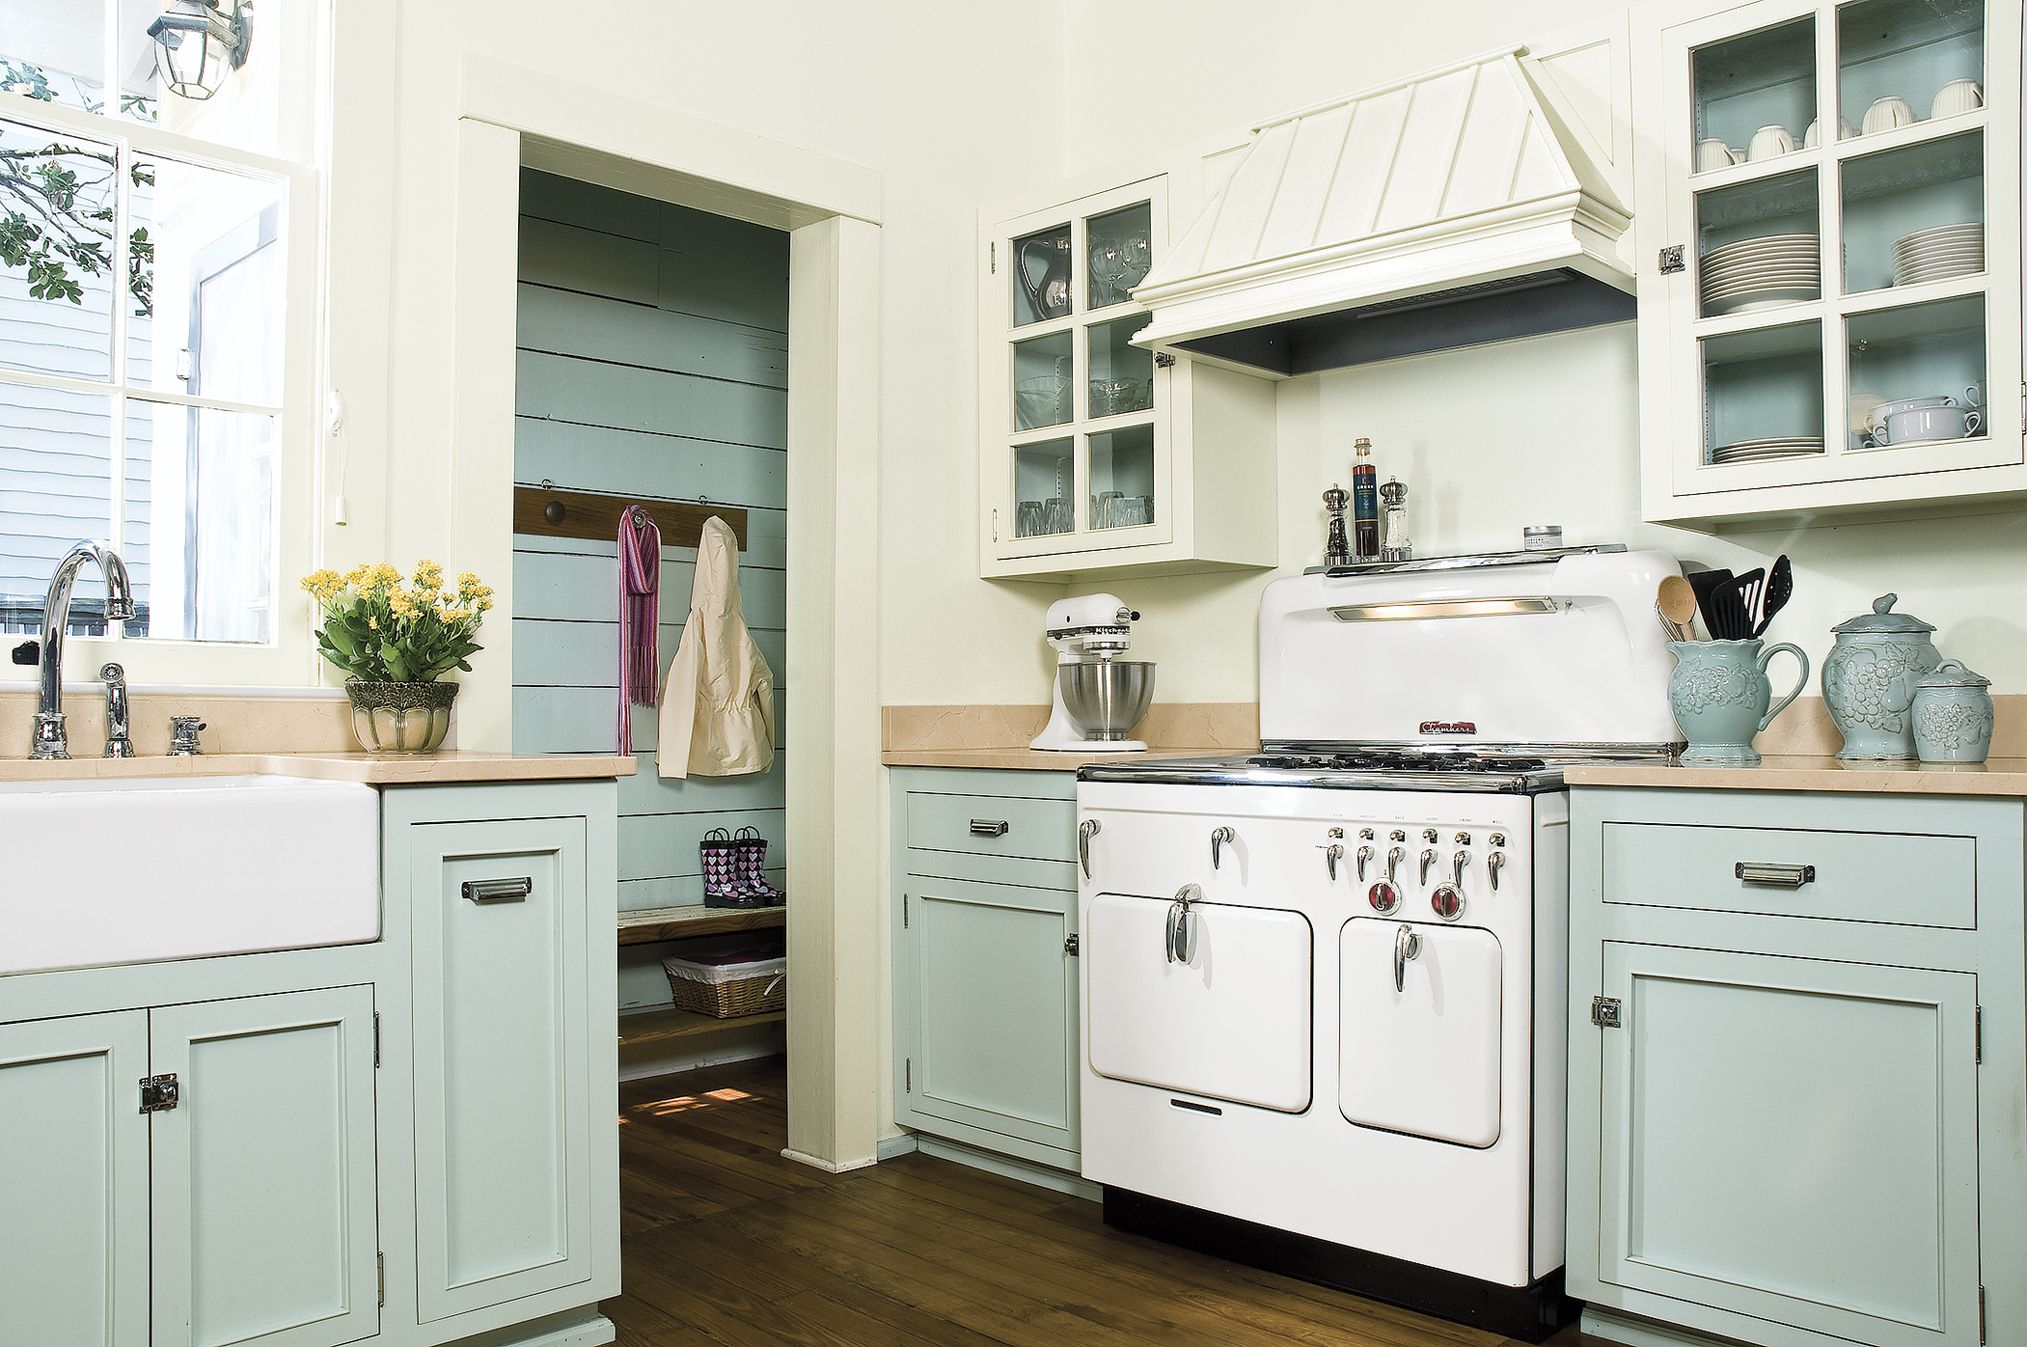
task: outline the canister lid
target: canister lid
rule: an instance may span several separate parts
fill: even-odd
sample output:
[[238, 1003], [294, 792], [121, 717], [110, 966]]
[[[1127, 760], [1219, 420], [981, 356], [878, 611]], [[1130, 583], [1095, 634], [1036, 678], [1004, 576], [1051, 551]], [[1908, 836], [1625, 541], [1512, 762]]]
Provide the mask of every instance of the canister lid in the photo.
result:
[[1911, 615], [1890, 611], [1898, 598], [1897, 594], [1889, 593], [1875, 599], [1872, 612], [1848, 620], [1832, 628], [1834, 633], [1926, 633], [1935, 631], [1935, 627]]
[[1990, 686], [1991, 680], [1971, 670], [1958, 660], [1945, 660], [1934, 670], [1917, 678], [1917, 686], [1925, 688], [1981, 688]]

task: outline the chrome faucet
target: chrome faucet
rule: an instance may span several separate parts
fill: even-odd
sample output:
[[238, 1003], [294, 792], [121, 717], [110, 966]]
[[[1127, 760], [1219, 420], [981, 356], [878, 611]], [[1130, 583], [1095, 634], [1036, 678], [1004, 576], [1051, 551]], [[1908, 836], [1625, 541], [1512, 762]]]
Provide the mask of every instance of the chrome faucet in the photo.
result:
[[106, 689], [106, 738], [102, 755], [107, 758], [129, 758], [135, 756], [130, 734], [129, 696], [123, 666], [114, 662], [109, 662], [100, 667], [99, 676]]
[[39, 674], [39, 692], [30, 757], [39, 760], [62, 759], [70, 757], [62, 709], [62, 652], [77, 574], [87, 560], [95, 562], [105, 579], [107, 590], [106, 615], [109, 623], [131, 619], [135, 613], [129, 577], [123, 561], [107, 542], [79, 541], [60, 560], [48, 588], [44, 608], [44, 627]]

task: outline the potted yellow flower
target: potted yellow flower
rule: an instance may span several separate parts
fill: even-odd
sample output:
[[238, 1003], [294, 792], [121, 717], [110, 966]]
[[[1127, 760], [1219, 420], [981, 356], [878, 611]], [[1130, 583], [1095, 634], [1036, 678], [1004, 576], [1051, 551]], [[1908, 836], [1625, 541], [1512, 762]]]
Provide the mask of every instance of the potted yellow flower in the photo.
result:
[[362, 565], [345, 574], [327, 569], [310, 574], [301, 584], [322, 609], [323, 625], [316, 633], [321, 655], [345, 675], [355, 736], [363, 750], [379, 753], [427, 753], [439, 750], [447, 734], [458, 683], [442, 680], [454, 669], [470, 672], [469, 657], [482, 648], [472, 638], [492, 604], [493, 591], [469, 571], [459, 576], [455, 592], [446, 591], [441, 566], [424, 558], [406, 581], [394, 567], [384, 564]]

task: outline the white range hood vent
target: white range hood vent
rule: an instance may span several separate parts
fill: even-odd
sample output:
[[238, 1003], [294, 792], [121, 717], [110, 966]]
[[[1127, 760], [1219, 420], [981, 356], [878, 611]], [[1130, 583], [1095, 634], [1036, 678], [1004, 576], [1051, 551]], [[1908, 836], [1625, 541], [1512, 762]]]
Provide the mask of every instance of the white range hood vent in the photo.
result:
[[1133, 293], [1153, 315], [1134, 343], [1277, 377], [1632, 318], [1634, 279], [1627, 260], [1629, 144], [1623, 134], [1623, 64], [1602, 39], [1544, 59], [1516, 46], [1287, 115], [1258, 126], [1232, 172], [1187, 233]]

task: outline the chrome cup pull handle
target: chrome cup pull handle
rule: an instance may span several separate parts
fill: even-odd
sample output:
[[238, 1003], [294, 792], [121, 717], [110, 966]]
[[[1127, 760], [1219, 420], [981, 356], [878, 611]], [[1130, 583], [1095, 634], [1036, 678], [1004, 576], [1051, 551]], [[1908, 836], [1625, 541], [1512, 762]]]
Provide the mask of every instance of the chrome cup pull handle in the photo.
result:
[[969, 830], [972, 835], [991, 837], [1004, 837], [1009, 829], [1008, 821], [974, 818], [969, 821]]
[[1079, 824], [1078, 857], [1083, 876], [1088, 881], [1091, 877], [1090, 848], [1091, 839], [1102, 830], [1100, 820], [1088, 819]]
[[1421, 936], [1410, 927], [1404, 924], [1397, 928], [1393, 954], [1393, 974], [1396, 993], [1405, 993], [1405, 969], [1407, 962], [1417, 957], [1421, 948]]
[[462, 898], [475, 904], [482, 905], [523, 901], [532, 894], [532, 877], [524, 877], [508, 879], [466, 881], [461, 884]]
[[1734, 868], [1735, 878], [1748, 886], [1796, 890], [1816, 879], [1816, 868], [1812, 865], [1753, 862], [1737, 862]]

